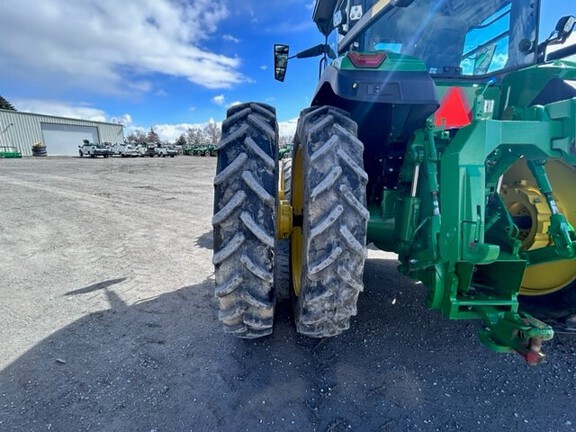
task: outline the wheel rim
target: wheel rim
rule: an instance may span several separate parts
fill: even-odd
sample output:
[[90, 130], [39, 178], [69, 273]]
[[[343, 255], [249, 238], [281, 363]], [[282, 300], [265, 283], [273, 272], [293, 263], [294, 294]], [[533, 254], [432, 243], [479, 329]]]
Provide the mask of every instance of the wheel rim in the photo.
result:
[[[550, 211], [545, 199], [541, 194], [524, 160], [520, 160], [505, 175], [503, 184], [508, 185], [508, 193], [504, 192], [503, 197], [512, 216], [530, 216], [531, 222], [530, 226], [521, 231], [522, 249], [527, 250], [537, 249], [546, 246], [548, 242], [547, 228], [550, 215]], [[537, 296], [550, 294], [560, 290], [576, 281], [576, 266], [573, 260], [565, 260], [544, 264], [529, 266], [526, 271], [521, 285], [520, 294], [530, 296]], [[572, 226], [576, 226], [576, 196], [571, 189], [576, 182], [576, 170], [560, 161], [556, 160], [547, 162], [546, 168], [559, 209]]]
[[295, 295], [299, 297], [301, 290], [301, 285], [303, 242], [302, 224], [303, 206], [303, 184], [304, 186], [302, 151], [301, 147], [298, 147], [293, 162], [292, 182], [291, 191], [293, 215], [293, 219], [294, 223], [290, 240], [291, 257], [290, 262], [293, 290]]

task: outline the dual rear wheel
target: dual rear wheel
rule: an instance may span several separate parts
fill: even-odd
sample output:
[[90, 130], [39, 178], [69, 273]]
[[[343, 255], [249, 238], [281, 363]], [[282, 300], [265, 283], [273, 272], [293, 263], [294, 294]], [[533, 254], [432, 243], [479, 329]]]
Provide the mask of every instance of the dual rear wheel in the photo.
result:
[[[362, 279], [365, 257], [366, 228], [369, 215], [366, 209], [365, 187], [368, 180], [362, 163], [363, 145], [356, 137], [357, 127], [345, 112], [331, 107], [310, 108], [302, 112], [298, 124], [291, 170], [281, 178], [290, 179], [277, 187], [280, 176], [278, 158], [278, 128], [273, 107], [261, 104], [243, 104], [230, 109], [222, 127], [222, 139], [219, 143], [213, 220], [214, 236], [215, 293], [219, 303], [219, 318], [227, 332], [243, 338], [252, 338], [270, 334], [273, 329], [275, 301], [278, 287], [288, 286], [292, 299], [294, 322], [299, 333], [314, 337], [335, 336], [349, 327], [351, 316], [355, 315], [358, 295], [363, 288]], [[281, 194], [290, 201], [292, 225], [289, 243], [278, 239], [278, 212]]]

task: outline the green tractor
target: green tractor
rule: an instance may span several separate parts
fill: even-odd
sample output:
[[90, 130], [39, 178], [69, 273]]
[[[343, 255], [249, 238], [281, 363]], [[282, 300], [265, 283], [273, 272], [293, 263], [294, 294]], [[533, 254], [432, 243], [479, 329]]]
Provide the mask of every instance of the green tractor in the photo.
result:
[[362, 284], [367, 243], [399, 255], [399, 272], [428, 287], [427, 306], [450, 319], [481, 319], [480, 341], [496, 352], [518, 352], [531, 366], [542, 361], [541, 343], [553, 337], [553, 327], [537, 318], [554, 318], [555, 325], [576, 328], [576, 194], [572, 188], [576, 183], [576, 62], [565, 60], [576, 53], [576, 46], [567, 42], [576, 22], [574, 16], [561, 17], [549, 38], [539, 38], [540, 0], [317, 0], [312, 17], [326, 42], [290, 57], [287, 45], [275, 45], [275, 77], [283, 81], [289, 58], [320, 56], [320, 79], [310, 106], [300, 113], [289, 172], [285, 174], [278, 159], [278, 127], [274, 107], [256, 102], [229, 108], [218, 150], [213, 222], [214, 236], [215, 294], [219, 303], [219, 318], [227, 332], [242, 338], [265, 336], [273, 331], [275, 300], [279, 287], [289, 286], [297, 332], [313, 337], [334, 336], [349, 328]]

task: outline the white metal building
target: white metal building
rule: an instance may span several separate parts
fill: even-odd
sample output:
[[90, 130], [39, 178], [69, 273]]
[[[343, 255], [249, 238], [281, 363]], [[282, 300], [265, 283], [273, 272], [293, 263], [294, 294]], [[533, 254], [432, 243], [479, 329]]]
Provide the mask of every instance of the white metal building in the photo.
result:
[[46, 145], [48, 155], [77, 155], [79, 146], [85, 138], [91, 142], [96, 143], [109, 142], [113, 144], [124, 142], [123, 124], [108, 123], [82, 120], [0, 109], [0, 145], [16, 146], [24, 157], [32, 154], [32, 145], [40, 141]]

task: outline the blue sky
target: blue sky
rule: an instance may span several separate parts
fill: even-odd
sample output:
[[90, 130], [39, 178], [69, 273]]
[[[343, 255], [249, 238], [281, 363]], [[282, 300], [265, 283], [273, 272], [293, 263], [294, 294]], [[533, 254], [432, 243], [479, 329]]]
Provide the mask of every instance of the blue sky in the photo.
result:
[[137, 127], [147, 129], [152, 125], [161, 136], [172, 139], [191, 126], [213, 120], [218, 122], [224, 120], [227, 107], [235, 103], [256, 100], [277, 106], [279, 122], [287, 122], [297, 117], [299, 110], [307, 106], [316, 84], [318, 59], [306, 59], [291, 63], [288, 80], [282, 84], [273, 80], [273, 43], [289, 43], [296, 51], [321, 42], [322, 38], [311, 19], [314, 0], [74, 0], [3, 0], [0, 4], [0, 69], [0, 94], [20, 110], [106, 121], [119, 120], [127, 125], [127, 131]]
[[[276, 106], [281, 129], [289, 134], [294, 128], [298, 112], [308, 105], [317, 81], [318, 59], [291, 61], [286, 82], [274, 82], [272, 68], [272, 46], [276, 42], [288, 43], [293, 53], [323, 41], [311, 18], [314, 0], [3, 0], [0, 7], [0, 93], [20, 110], [103, 121], [120, 121], [127, 126], [126, 133], [138, 127], [147, 130], [152, 126], [165, 139], [174, 139], [189, 127], [224, 119], [227, 107], [238, 102], [261, 101]], [[575, 0], [546, 0], [545, 17], [548, 32], [559, 16], [576, 11]]]

